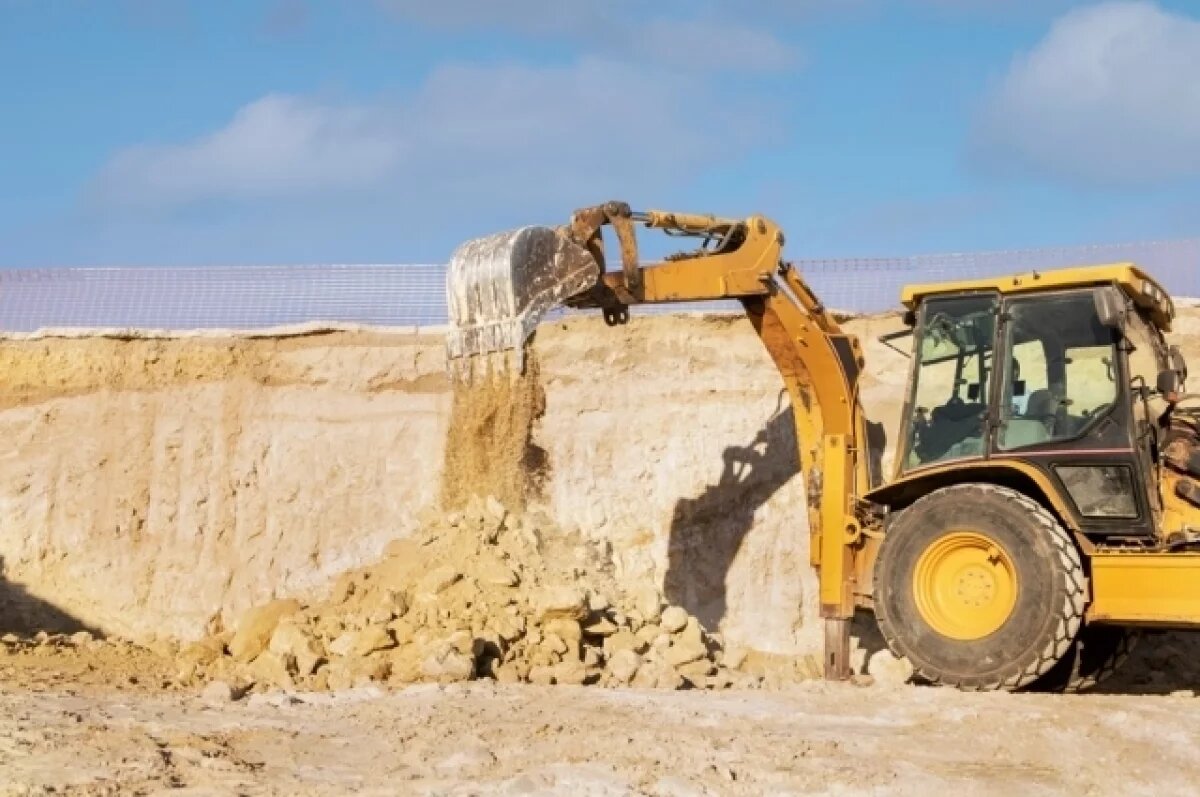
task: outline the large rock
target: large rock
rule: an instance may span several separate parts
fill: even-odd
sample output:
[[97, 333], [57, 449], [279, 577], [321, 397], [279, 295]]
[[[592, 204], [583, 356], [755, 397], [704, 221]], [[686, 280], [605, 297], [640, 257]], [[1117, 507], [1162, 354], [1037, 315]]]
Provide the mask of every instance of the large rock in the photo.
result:
[[443, 683], [470, 680], [474, 675], [474, 661], [470, 656], [462, 653], [449, 643], [437, 647], [428, 654], [421, 663], [421, 673], [427, 678]]
[[505, 611], [495, 614], [490, 620], [489, 625], [503, 641], [510, 642], [516, 639], [525, 632], [526, 626], [525, 618], [518, 614]]
[[373, 652], [394, 647], [396, 643], [386, 628], [374, 624], [357, 631], [346, 631], [329, 644], [330, 653], [345, 657], [363, 657]]
[[595, 636], [606, 637], [615, 634], [618, 630], [618, 625], [607, 619], [602, 617], [584, 627], [583, 632], [591, 636]]
[[663, 629], [669, 633], [676, 633], [682, 631], [688, 623], [689, 616], [685, 609], [675, 606], [671, 606], [662, 612], [660, 624]]
[[654, 644], [655, 640], [666, 635], [666, 633], [661, 627], [656, 624], [647, 624], [640, 627], [636, 633], [636, 638], [642, 643], [648, 646]]
[[220, 680], [215, 680], [208, 683], [202, 690], [200, 696], [201, 700], [210, 706], [219, 707], [236, 700], [238, 696], [238, 690], [228, 683]]
[[390, 667], [389, 684], [404, 685], [420, 681], [423, 676], [422, 668], [424, 657], [422, 649], [413, 643], [387, 652]]
[[551, 685], [554, 681], [555, 672], [553, 666], [543, 665], [531, 667], [528, 676], [529, 682], [535, 685], [544, 686]]
[[337, 658], [331, 661], [327, 667], [322, 669], [321, 673], [327, 673], [327, 687], [335, 690], [346, 689], [388, 679], [390, 671], [390, 663], [382, 657], [370, 657], [368, 658]]
[[475, 568], [475, 572], [480, 582], [486, 584], [503, 587], [515, 587], [519, 582], [519, 578], [515, 571], [503, 562], [499, 557], [490, 555], [483, 557]]
[[649, 645], [627, 629], [622, 628], [604, 639], [603, 647], [606, 654], [612, 656], [622, 651], [627, 650], [637, 653], [642, 653]]
[[587, 616], [588, 610], [586, 594], [580, 587], [573, 585], [557, 585], [546, 587], [539, 591], [535, 598], [535, 610], [540, 620], [567, 619], [578, 621], [584, 620]]
[[677, 689], [684, 685], [684, 678], [674, 668], [662, 661], [646, 660], [638, 670], [633, 680], [633, 685], [642, 688]]
[[543, 637], [538, 647], [545, 652], [551, 657], [561, 657], [567, 654], [570, 648], [567, 642], [557, 634], [547, 633]]
[[554, 683], [562, 685], [581, 685], [587, 681], [591, 675], [587, 668], [582, 662], [566, 660], [553, 667], [553, 675]]
[[665, 654], [666, 661], [673, 666], [677, 667], [704, 659], [707, 654], [706, 649], [701, 645], [695, 645], [684, 642], [677, 642], [669, 647]]
[[607, 664], [607, 671], [616, 683], [626, 685], [630, 683], [637, 673], [642, 661], [641, 657], [631, 649], [623, 649], [611, 656]]
[[290, 655], [282, 655], [266, 650], [259, 655], [249, 666], [249, 673], [257, 685], [263, 687], [287, 689], [292, 689], [295, 685], [290, 673], [295, 667], [295, 663]]
[[644, 622], [653, 623], [658, 621], [662, 608], [662, 598], [658, 590], [649, 584], [634, 589], [632, 593], [632, 609], [637, 612]]
[[678, 632], [679, 638], [695, 644], [702, 644], [705, 636], [703, 628], [697, 618], [689, 616], [684, 628]]
[[866, 664], [866, 671], [878, 685], [892, 687], [905, 685], [912, 677], [914, 669], [908, 659], [896, 657], [890, 650], [884, 648], [871, 655]]
[[724, 667], [731, 669], [739, 669], [746, 661], [748, 656], [748, 652], [745, 648], [739, 647], [732, 647], [725, 650], [722, 655], [721, 662]]
[[298, 601], [291, 599], [279, 599], [247, 611], [241, 617], [233, 637], [230, 641], [228, 647], [230, 655], [239, 662], [247, 663], [258, 657], [267, 647], [274, 631], [280, 620], [299, 611], [301, 607]]
[[313, 673], [323, 658], [323, 652], [318, 642], [306, 633], [304, 629], [289, 620], [285, 619], [275, 629], [268, 646], [268, 651], [293, 662], [293, 670], [298, 677], [305, 677]]
[[689, 662], [685, 663], [676, 667], [676, 671], [690, 683], [699, 687], [704, 684], [708, 676], [715, 672], [716, 668], [711, 661], [702, 658]]
[[560, 619], [548, 620], [544, 626], [544, 633], [556, 635], [570, 644], [573, 643], [576, 645], [580, 642], [582, 635], [582, 630], [579, 622], [572, 619]]
[[441, 593], [460, 579], [462, 574], [456, 568], [447, 565], [436, 568], [425, 575], [418, 583], [415, 592], [417, 599], [427, 601], [435, 599]]

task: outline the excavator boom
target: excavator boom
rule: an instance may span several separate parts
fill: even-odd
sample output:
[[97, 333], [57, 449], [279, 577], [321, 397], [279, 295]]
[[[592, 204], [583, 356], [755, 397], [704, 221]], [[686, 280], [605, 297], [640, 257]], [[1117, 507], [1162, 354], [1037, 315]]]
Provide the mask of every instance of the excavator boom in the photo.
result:
[[[826, 677], [843, 678], [848, 676], [848, 626], [863, 587], [863, 526], [870, 521], [868, 505], [857, 498], [879, 479], [878, 452], [868, 447], [868, 426], [858, 397], [858, 377], [864, 361], [857, 339], [845, 333], [792, 266], [782, 260], [783, 233], [773, 221], [759, 215], [740, 220], [661, 211], [635, 212], [622, 201], [577, 210], [562, 227], [529, 227], [470, 241], [456, 249], [449, 270], [447, 290], [452, 324], [447, 350], [455, 374], [470, 374], [470, 359], [501, 350], [520, 350], [532, 334], [539, 319], [557, 306], [600, 309], [609, 325], [627, 322], [631, 305], [738, 299], [782, 376], [791, 398], [801, 465], [808, 492], [811, 563], [819, 569], [821, 612], [826, 621]], [[658, 263], [640, 263], [636, 225], [699, 242], [695, 249], [674, 253]], [[610, 226], [620, 248], [620, 269], [609, 270], [602, 230]]]

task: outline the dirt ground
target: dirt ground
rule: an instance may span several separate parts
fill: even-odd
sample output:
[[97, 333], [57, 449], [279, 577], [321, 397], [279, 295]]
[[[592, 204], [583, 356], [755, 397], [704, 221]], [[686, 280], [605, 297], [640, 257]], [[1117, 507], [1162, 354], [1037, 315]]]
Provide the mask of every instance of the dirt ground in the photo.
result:
[[1200, 737], [1200, 712], [1192, 695], [1086, 695], [975, 694], [911, 686], [891, 688], [807, 682], [774, 692], [739, 690], [715, 692], [499, 685], [488, 681], [387, 690], [372, 686], [329, 693], [264, 693], [233, 700], [194, 689], [161, 688], [163, 671], [151, 653], [123, 659], [29, 652], [7, 653], [0, 661], [0, 794], [134, 794], [474, 794], [681, 795], [704, 794], [1193, 794], [1200, 772], [1194, 741]]
[[[1115, 680], [1108, 693], [1073, 696], [992, 693], [970, 694], [942, 688], [802, 682], [776, 690], [681, 691], [497, 684], [491, 680], [389, 689], [372, 685], [325, 693], [273, 691], [242, 696], [212, 688], [183, 688], [170, 681], [171, 660], [141, 647], [101, 642], [55, 645], [24, 642], [0, 644], [0, 795], [231, 794], [562, 794], [587, 795], [914, 794], [1194, 794], [1200, 772], [1194, 741], [1200, 737], [1200, 702], [1170, 673]], [[1130, 675], [1144, 675], [1157, 662], [1144, 656], [1130, 661]]]

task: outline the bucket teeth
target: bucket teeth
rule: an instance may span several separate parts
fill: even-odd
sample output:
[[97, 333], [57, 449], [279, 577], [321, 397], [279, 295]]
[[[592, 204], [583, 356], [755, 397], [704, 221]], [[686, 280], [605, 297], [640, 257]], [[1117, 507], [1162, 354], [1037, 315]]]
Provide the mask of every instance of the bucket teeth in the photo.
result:
[[453, 370], [466, 364], [457, 361], [498, 351], [513, 350], [518, 354], [518, 368], [523, 364], [522, 348], [544, 315], [567, 299], [592, 287], [599, 278], [599, 266], [587, 251], [552, 228], [539, 226], [529, 226], [474, 239], [459, 246], [451, 257], [447, 278], [447, 299], [452, 327], [447, 336], [447, 354]]

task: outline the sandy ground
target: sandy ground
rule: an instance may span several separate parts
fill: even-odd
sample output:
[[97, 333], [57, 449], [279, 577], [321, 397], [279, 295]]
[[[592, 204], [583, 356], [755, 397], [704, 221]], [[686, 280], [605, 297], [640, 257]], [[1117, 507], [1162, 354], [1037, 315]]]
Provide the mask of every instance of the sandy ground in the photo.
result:
[[170, 677], [173, 659], [145, 648], [116, 642], [45, 643], [0, 641], [0, 795], [231, 794], [520, 794], [525, 795], [990, 794], [1195, 794], [1200, 771], [1194, 743], [1200, 738], [1200, 682], [1177, 671], [1159, 669], [1162, 644], [1143, 649], [1101, 693], [1077, 696], [961, 692], [944, 688], [799, 682], [776, 690], [680, 691], [496, 684], [493, 680], [391, 689], [369, 686], [324, 693], [272, 691], [238, 695], [218, 689], [178, 687]]
[[152, 655], [120, 672], [83, 657], [8, 655], [0, 661], [0, 794], [413, 794], [997, 794], [1194, 794], [1200, 771], [1194, 743], [1200, 736], [1200, 703], [1184, 695], [1103, 695], [1075, 696], [976, 694], [921, 687], [886, 688], [808, 682], [780, 691], [679, 692], [581, 687], [500, 686], [492, 682], [419, 686], [393, 692], [370, 687], [331, 693], [257, 694], [237, 700], [213, 700], [202, 692], [160, 688]]

